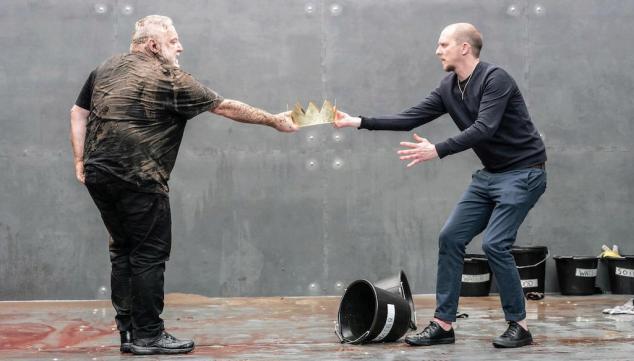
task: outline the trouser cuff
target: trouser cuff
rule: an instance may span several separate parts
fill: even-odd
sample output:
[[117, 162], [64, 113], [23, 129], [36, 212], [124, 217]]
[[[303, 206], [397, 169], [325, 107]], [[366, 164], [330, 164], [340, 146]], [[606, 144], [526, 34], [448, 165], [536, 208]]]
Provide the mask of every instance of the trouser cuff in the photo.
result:
[[505, 313], [505, 320], [508, 321], [512, 321], [516, 322], [524, 320], [526, 317], [526, 312], [521, 312], [523, 313], [510, 314], [512, 313]]
[[443, 321], [448, 322], [452, 322], [452, 323], [456, 321], [456, 316], [455, 314], [451, 315], [435, 312], [434, 317]]

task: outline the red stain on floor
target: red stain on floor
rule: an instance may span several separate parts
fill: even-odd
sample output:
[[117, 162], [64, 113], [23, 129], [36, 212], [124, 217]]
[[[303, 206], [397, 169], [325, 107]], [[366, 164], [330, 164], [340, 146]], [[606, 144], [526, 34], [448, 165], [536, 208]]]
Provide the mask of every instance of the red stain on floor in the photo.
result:
[[96, 339], [106, 335], [112, 335], [117, 331], [113, 331], [111, 327], [96, 327], [86, 322], [74, 322], [65, 326], [59, 333], [58, 347], [63, 347], [76, 345], [86, 341], [88, 341]]
[[43, 340], [56, 330], [55, 328], [49, 325], [37, 323], [5, 323], [0, 325], [0, 349], [16, 349], [23, 348], [32, 344]]

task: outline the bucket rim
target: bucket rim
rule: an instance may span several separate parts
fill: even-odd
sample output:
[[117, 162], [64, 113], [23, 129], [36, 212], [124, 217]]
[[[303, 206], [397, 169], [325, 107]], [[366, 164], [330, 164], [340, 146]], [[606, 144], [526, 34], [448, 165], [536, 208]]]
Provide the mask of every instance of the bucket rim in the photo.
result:
[[413, 330], [417, 330], [417, 323], [415, 305], [409, 282], [403, 269], [402, 271], [401, 269], [400, 274], [401, 285], [403, 293], [403, 296], [408, 304], [411, 313], [409, 327]]
[[515, 246], [511, 247], [511, 253], [548, 253], [549, 251], [547, 246]]
[[488, 258], [483, 254], [470, 254], [468, 253], [464, 255], [464, 261], [469, 261], [473, 260], [484, 261], [488, 262]]
[[553, 259], [558, 260], [591, 260], [600, 259], [600, 257], [598, 256], [553, 256]]
[[343, 304], [344, 299], [350, 289], [358, 284], [364, 284], [369, 286], [374, 296], [373, 299], [374, 306], [374, 310], [372, 322], [368, 330], [355, 340], [349, 340], [344, 337], [342, 332], [337, 329], [341, 334], [342, 342], [346, 341], [353, 344], [362, 343], [367, 339], [370, 334], [370, 330], [372, 330], [377, 322], [378, 308], [378, 296], [376, 290], [376, 288], [373, 283], [365, 279], [360, 279], [353, 282], [347, 287], [345, 292], [341, 299], [338, 311], [337, 320], [337, 328], [342, 328], [341, 315], [342, 315], [341, 308]]
[[634, 260], [634, 255], [621, 255], [621, 258], [607, 257], [600, 257], [600, 259], [609, 262], [628, 261]]

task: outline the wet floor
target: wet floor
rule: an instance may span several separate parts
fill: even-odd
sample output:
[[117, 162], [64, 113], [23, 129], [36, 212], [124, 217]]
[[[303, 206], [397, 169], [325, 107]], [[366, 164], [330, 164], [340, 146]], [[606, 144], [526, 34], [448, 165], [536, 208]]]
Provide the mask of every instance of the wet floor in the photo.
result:
[[[124, 359], [197, 360], [518, 360], [634, 360], [634, 315], [604, 315], [601, 310], [620, 305], [633, 296], [625, 295], [607, 295], [571, 297], [551, 295], [540, 301], [528, 301], [528, 317], [535, 344], [521, 349], [494, 349], [490, 340], [505, 330], [498, 297], [462, 298], [459, 311], [470, 315], [456, 323], [456, 344], [427, 347], [411, 347], [402, 342], [357, 346], [340, 344], [334, 332], [336, 314], [339, 302], [339, 297], [208, 298], [195, 295], [171, 294], [167, 297], [164, 317], [168, 331], [179, 337], [194, 338], [197, 347], [192, 354], [178, 356], [131, 356], [119, 353], [118, 334], [114, 328], [112, 306], [106, 301], [0, 302], [0, 360], [120, 360]], [[434, 297], [429, 295], [415, 296], [419, 326], [424, 326], [433, 313]]]

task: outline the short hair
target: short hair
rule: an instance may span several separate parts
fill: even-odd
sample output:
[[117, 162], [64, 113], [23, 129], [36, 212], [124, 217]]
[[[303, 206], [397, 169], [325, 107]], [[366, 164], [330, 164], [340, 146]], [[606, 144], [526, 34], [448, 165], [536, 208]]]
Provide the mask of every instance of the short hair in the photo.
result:
[[167, 32], [173, 25], [172, 19], [166, 16], [156, 15], [149, 15], [138, 20], [135, 24], [135, 30], [132, 36], [131, 42], [131, 46], [145, 43], [150, 38], [154, 38]]
[[457, 42], [462, 43], [466, 42], [472, 47], [473, 51], [473, 55], [477, 58], [479, 58], [480, 52], [483, 46], [483, 42], [481, 33], [471, 24], [465, 23], [456, 24], [454, 35]]

